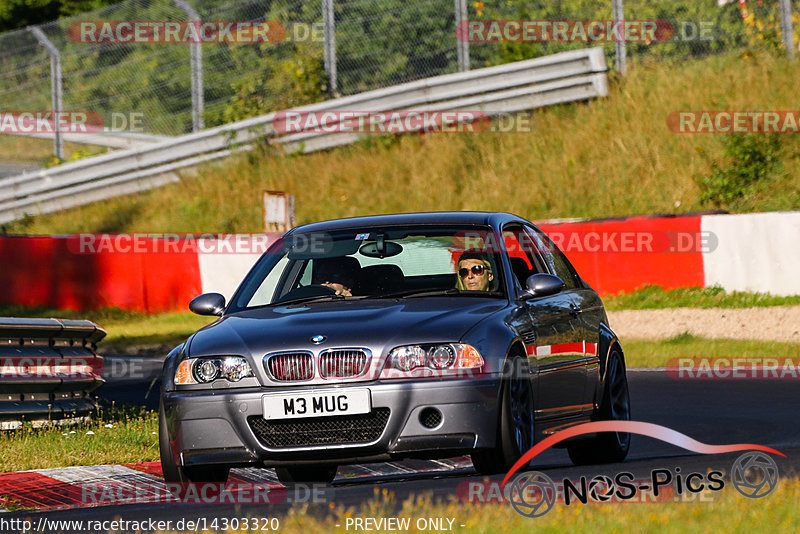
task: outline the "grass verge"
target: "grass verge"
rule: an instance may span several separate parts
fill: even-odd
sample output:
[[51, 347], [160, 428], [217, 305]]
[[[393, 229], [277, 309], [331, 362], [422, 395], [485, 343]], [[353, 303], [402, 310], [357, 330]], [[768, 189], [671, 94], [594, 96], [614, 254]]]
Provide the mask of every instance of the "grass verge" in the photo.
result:
[[[773, 492], [761, 499], [748, 499], [726, 485], [722, 491], [711, 494], [711, 502], [682, 502], [622, 504], [597, 503], [565, 505], [557, 504], [544, 517], [530, 518], [517, 514], [509, 504], [494, 504], [478, 505], [456, 501], [446, 502], [434, 502], [428, 497], [412, 497], [397, 505], [392, 494], [385, 489], [371, 500], [357, 507], [330, 506], [330, 511], [324, 518], [310, 514], [307, 507], [299, 506], [292, 507], [286, 516], [279, 518], [281, 533], [288, 534], [315, 532], [327, 532], [336, 533], [345, 531], [348, 518], [409, 518], [408, 532], [430, 531], [435, 529], [420, 530], [418, 520], [431, 518], [442, 519], [445, 527], [449, 527], [448, 520], [452, 519], [452, 531], [474, 534], [507, 533], [511, 534], [579, 532], [629, 532], [633, 524], [637, 532], [683, 534], [687, 532], [797, 532], [800, 527], [800, 514], [796, 514], [796, 504], [800, 496], [800, 480], [793, 478], [781, 480]], [[246, 532], [242, 530], [230, 529], [226, 532]]]
[[141, 408], [112, 408], [101, 411], [100, 416], [91, 422], [58, 428], [36, 429], [25, 427], [18, 430], [0, 433], [0, 448], [4, 452], [0, 457], [0, 472], [18, 471], [71, 466], [128, 463], [159, 460], [157, 413]]
[[[304, 156], [277, 156], [268, 151], [236, 156], [220, 163], [202, 166], [178, 184], [6, 225], [9, 233], [144, 232], [260, 232], [263, 227], [262, 190], [283, 190], [295, 195], [297, 223], [368, 214], [437, 210], [475, 210], [508, 211], [533, 219], [564, 217], [602, 217], [647, 213], [677, 213], [712, 208], [702, 202], [698, 181], [713, 175], [715, 168], [728, 168], [727, 157], [731, 135], [676, 134], [670, 131], [666, 121], [670, 113], [683, 110], [782, 110], [797, 100], [797, 83], [800, 65], [778, 55], [761, 54], [743, 55], [733, 53], [689, 61], [658, 61], [632, 64], [626, 78], [612, 78], [609, 97], [586, 104], [571, 104], [536, 110], [534, 132], [424, 135], [368, 139], [359, 144]], [[800, 208], [800, 137], [785, 134], [775, 155], [779, 168], [721, 207], [734, 211], [764, 211]], [[591, 191], [591, 201], [582, 193]]]
[[737, 308], [800, 305], [800, 296], [775, 296], [770, 294], [745, 292], [727, 292], [722, 288], [718, 286], [703, 288], [695, 287], [666, 290], [658, 286], [648, 286], [639, 290], [614, 296], [608, 296], [602, 299], [606, 308], [611, 311], [649, 309], [659, 309], [685, 307], [696, 308]]
[[773, 358], [781, 360], [788, 358], [800, 358], [800, 343], [779, 342], [751, 340], [713, 339], [699, 337], [686, 333], [662, 340], [623, 339], [622, 343], [627, 367], [664, 367], [672, 358]]

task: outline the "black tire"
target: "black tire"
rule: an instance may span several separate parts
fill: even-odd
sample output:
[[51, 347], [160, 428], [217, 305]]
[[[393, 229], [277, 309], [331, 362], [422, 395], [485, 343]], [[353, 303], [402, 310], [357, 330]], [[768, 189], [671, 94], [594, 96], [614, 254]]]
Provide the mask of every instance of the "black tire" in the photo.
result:
[[[596, 421], [611, 420], [630, 420], [630, 399], [624, 362], [619, 347], [615, 346], [609, 355], [606, 374], [601, 402], [596, 413], [592, 419]], [[569, 457], [575, 465], [583, 465], [622, 462], [628, 454], [630, 443], [630, 433], [604, 432], [589, 441], [580, 442], [568, 448]]]
[[476, 450], [471, 455], [474, 468], [481, 474], [488, 475], [507, 472], [534, 443], [534, 415], [533, 394], [527, 360], [518, 357], [513, 359], [507, 369], [501, 388], [501, 398], [498, 429], [495, 448], [486, 450]]
[[329, 484], [334, 480], [337, 470], [337, 465], [309, 465], [307, 466], [277, 467], [276, 472], [279, 481], [285, 485], [289, 485], [297, 483], [322, 483]]
[[208, 466], [180, 466], [175, 459], [170, 444], [167, 429], [165, 410], [160, 402], [159, 409], [159, 445], [162, 471], [165, 481], [172, 483], [176, 482], [185, 484], [190, 482], [199, 483], [207, 482], [224, 483], [228, 479], [230, 467], [214, 465]]

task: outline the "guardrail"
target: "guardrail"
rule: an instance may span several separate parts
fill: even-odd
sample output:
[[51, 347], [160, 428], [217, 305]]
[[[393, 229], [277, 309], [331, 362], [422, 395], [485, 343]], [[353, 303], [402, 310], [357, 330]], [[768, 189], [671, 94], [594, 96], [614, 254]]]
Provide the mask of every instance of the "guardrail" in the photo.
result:
[[[358, 134], [319, 132], [305, 132], [286, 135], [276, 131], [274, 120], [281, 116], [279, 112], [240, 121], [146, 146], [114, 152], [0, 180], [0, 224], [30, 215], [42, 214], [148, 189], [179, 180], [174, 171], [227, 156], [237, 150], [248, 149], [251, 142], [266, 136], [289, 152], [309, 152], [331, 148], [356, 141]], [[461, 110], [480, 111], [490, 116], [529, 110], [545, 106], [600, 97], [608, 95], [605, 58], [602, 47], [565, 52], [543, 57], [460, 73], [444, 75], [296, 108], [295, 112], [348, 111], [456, 111]]]
[[58, 422], [81, 420], [95, 410], [95, 403], [90, 393], [103, 384], [102, 373], [103, 360], [95, 351], [97, 343], [106, 335], [105, 331], [93, 322], [81, 320], [0, 317], [0, 430], [12, 430], [20, 427], [26, 421], [36, 427]]
[[[130, 132], [116, 131], [105, 129], [101, 131], [88, 133], [60, 133], [61, 137], [64, 142], [92, 145], [110, 148], [133, 148], [150, 146], [156, 143], [163, 142], [172, 138], [167, 136]], [[53, 140], [56, 134], [43, 132], [41, 133], [31, 133], [19, 134], [9, 133], [6, 135], [15, 135], [32, 137]]]

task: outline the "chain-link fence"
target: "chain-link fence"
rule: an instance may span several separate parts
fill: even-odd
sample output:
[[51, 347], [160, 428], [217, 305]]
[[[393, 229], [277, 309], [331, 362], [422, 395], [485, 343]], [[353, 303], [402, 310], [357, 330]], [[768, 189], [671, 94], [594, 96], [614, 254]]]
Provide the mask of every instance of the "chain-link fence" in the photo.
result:
[[[28, 110], [85, 110], [101, 114], [104, 126], [123, 131], [139, 130], [157, 135], [177, 135], [272, 111], [446, 73], [526, 59], [582, 47], [603, 45], [611, 65], [624, 72], [625, 61], [683, 59], [752, 48], [784, 50], [789, 0], [731, 1], [717, 0], [535, 0], [470, 1], [464, 0], [126, 0], [120, 4], [39, 26], [0, 35], [0, 111], [16, 113]], [[135, 42], [108, 42], [100, 29], [106, 21], [135, 23], [187, 21], [275, 21], [267, 43], [247, 38], [170, 42], [149, 37]], [[0, 161], [42, 160], [53, 148], [53, 139], [9, 140], [18, 136], [0, 135]], [[507, 21], [561, 21], [566, 31], [560, 35], [554, 26], [539, 25], [539, 31], [524, 38], [503, 28], [519, 28]], [[623, 18], [632, 29], [621, 43], [608, 24]], [[794, 5], [792, 49], [797, 50], [800, 21]], [[597, 40], [592, 30], [605, 27], [607, 33]]]

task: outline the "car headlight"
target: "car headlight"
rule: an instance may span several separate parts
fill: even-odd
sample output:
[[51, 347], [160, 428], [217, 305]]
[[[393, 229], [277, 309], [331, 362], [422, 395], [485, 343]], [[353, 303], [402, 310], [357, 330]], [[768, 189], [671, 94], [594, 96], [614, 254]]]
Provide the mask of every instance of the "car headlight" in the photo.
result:
[[425, 376], [444, 376], [463, 375], [465, 370], [470, 377], [475, 372], [480, 372], [485, 364], [484, 360], [480, 353], [473, 346], [466, 344], [453, 343], [447, 344], [408, 345], [395, 348], [389, 353], [381, 378], [407, 378]]
[[236, 382], [246, 377], [253, 376], [252, 369], [245, 358], [236, 356], [228, 356], [226, 357], [202, 358], [192, 358], [183, 360], [176, 371], [175, 380], [175, 385], [209, 383], [219, 378], [223, 378], [231, 382]]

